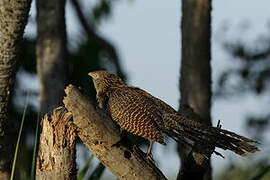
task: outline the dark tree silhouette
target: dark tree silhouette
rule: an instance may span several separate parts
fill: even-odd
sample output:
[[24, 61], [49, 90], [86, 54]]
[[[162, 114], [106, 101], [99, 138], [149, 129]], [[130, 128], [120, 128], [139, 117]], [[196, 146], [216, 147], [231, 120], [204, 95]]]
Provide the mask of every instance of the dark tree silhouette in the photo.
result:
[[65, 0], [51, 1], [41, 0], [37, 0], [37, 27], [38, 31], [37, 44], [36, 43], [37, 49], [36, 48], [37, 56], [37, 72], [39, 80], [40, 90], [39, 89], [40, 111], [42, 116], [46, 113], [51, 112], [53, 109], [61, 104], [61, 101], [64, 94], [64, 89], [68, 79], [68, 70], [66, 33], [65, 16]]
[[[182, 0], [182, 24], [181, 28], [182, 36], [182, 51], [181, 64], [180, 87], [181, 98], [180, 101], [180, 110], [186, 111], [190, 109], [196, 113], [205, 124], [211, 125], [210, 111], [211, 105], [211, 70], [210, 63], [211, 55], [210, 51], [211, 47], [210, 45], [211, 35], [211, 0]], [[178, 175], [178, 179], [211, 179], [211, 170], [210, 161], [207, 161], [205, 164], [201, 165], [196, 164], [196, 163], [191, 155], [191, 150], [179, 145], [178, 149], [181, 159], [181, 168]]]

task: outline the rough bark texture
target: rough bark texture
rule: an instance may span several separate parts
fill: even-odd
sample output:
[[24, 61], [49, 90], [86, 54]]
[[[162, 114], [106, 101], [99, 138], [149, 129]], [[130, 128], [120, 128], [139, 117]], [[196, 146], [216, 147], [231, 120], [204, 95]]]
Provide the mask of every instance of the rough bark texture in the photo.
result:
[[68, 72], [67, 60], [66, 55], [67, 51], [66, 44], [66, 37], [65, 14], [65, 0], [48, 1], [46, 0], [37, 0], [37, 22], [38, 28], [37, 51], [37, 70], [40, 83], [40, 92], [39, 97], [41, 108], [40, 110], [42, 115], [51, 111], [61, 103], [62, 98], [64, 94], [64, 89], [67, 82]]
[[71, 180], [76, 179], [76, 166], [75, 157], [76, 153], [75, 150], [76, 128], [72, 122], [72, 113], [68, 112], [63, 107], [59, 107], [54, 110], [52, 116], [45, 115], [42, 121], [42, 132], [40, 138], [40, 144], [39, 153], [37, 158], [36, 175], [36, 179], [40, 179], [44, 180], [48, 179], [53, 180]]
[[88, 99], [88, 98], [81, 94], [78, 89], [71, 85], [66, 88], [65, 92], [67, 95], [64, 99], [64, 103], [66, 108], [73, 114], [73, 120], [78, 129], [78, 134], [83, 142], [87, 147], [109, 170], [116, 175], [118, 179], [146, 180], [155, 179], [161, 180], [166, 179], [164, 176], [156, 167], [151, 161], [146, 159], [145, 154], [141, 152], [138, 148], [134, 147], [130, 147], [119, 142], [120, 138], [119, 131], [116, 126], [108, 116], [99, 109], [93, 106]]
[[8, 120], [8, 107], [11, 93], [15, 76], [17, 61], [20, 45], [22, 39], [25, 26], [26, 25], [31, 2], [31, 0], [1, 0], [0, 3], [0, 180], [9, 179], [11, 164], [12, 157], [14, 150], [14, 143], [11, 138], [14, 135], [11, 135], [11, 127], [14, 128], [14, 126], [11, 121]]
[[[211, 0], [182, 0], [182, 60], [181, 69], [180, 88], [181, 96], [180, 105], [182, 109], [190, 108], [201, 117], [204, 123], [211, 125], [210, 113], [211, 101], [211, 71], [210, 62], [211, 56], [210, 52], [211, 28]], [[177, 179], [211, 179], [211, 170], [210, 161], [203, 166], [196, 165], [194, 159], [189, 155], [190, 150], [179, 147], [182, 165]]]

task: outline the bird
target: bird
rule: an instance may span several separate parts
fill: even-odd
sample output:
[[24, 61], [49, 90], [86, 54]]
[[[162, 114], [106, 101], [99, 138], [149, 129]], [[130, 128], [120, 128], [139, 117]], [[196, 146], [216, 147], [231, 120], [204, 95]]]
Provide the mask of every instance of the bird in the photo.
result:
[[127, 85], [121, 78], [114, 74], [106, 71], [94, 71], [87, 74], [92, 78], [96, 92], [96, 99], [99, 107], [107, 112], [111, 118], [113, 120], [120, 126], [121, 130], [126, 131], [149, 140], [150, 142], [146, 155], [150, 155], [154, 142], [166, 145], [164, 136], [169, 136], [179, 143], [193, 148], [196, 153], [201, 154], [207, 157], [214, 153], [223, 157], [222, 155], [214, 150], [217, 147], [225, 150], [229, 150], [241, 156], [246, 156], [247, 154], [261, 151], [253, 144], [258, 142], [224, 129], [223, 130], [219, 124], [217, 127], [210, 126], [197, 121], [184, 113], [179, 112], [163, 101], [155, 97], [144, 90], [137, 87]]

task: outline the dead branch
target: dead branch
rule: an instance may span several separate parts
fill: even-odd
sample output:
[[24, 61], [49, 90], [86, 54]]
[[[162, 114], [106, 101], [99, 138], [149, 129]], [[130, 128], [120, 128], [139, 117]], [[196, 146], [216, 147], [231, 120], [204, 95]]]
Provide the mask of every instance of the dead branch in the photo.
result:
[[77, 127], [79, 136], [83, 142], [87, 147], [109, 170], [116, 175], [118, 179], [146, 180], [159, 179], [157, 180], [167, 179], [162, 173], [151, 161], [146, 159], [144, 153], [136, 147], [129, 147], [120, 143], [119, 144], [120, 138], [119, 131], [116, 126], [108, 116], [99, 109], [92, 104], [87, 97], [82, 94], [77, 88], [70, 84], [65, 90], [67, 95], [64, 99], [64, 103], [66, 108], [72, 113], [74, 123]]
[[72, 123], [71, 118], [72, 117], [71, 113], [66, 111], [66, 109], [62, 107], [57, 107], [59, 108], [54, 109], [52, 116], [45, 115], [42, 121], [42, 132], [40, 138], [40, 144], [39, 153], [37, 158], [36, 175], [36, 179], [40, 179], [63, 180], [71, 180], [76, 179], [76, 168], [75, 155], [76, 153], [75, 148], [76, 128]]

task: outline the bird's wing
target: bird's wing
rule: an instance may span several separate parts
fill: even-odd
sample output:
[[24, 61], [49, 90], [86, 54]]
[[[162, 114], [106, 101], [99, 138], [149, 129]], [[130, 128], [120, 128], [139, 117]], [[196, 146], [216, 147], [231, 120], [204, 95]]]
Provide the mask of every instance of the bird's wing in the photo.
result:
[[148, 98], [160, 108], [161, 108], [161, 110], [167, 113], [171, 113], [173, 114], [178, 112], [169, 105], [163, 101], [153, 96], [149, 93], [137, 87], [129, 87], [129, 88], [134, 90], [140, 94]]
[[121, 128], [134, 134], [164, 144], [164, 140], [161, 132], [157, 122], [162, 122], [161, 114], [157, 106], [148, 99], [139, 93], [127, 87], [117, 88], [111, 91], [108, 102], [108, 109], [111, 115], [112, 119], [116, 121], [120, 126]]

